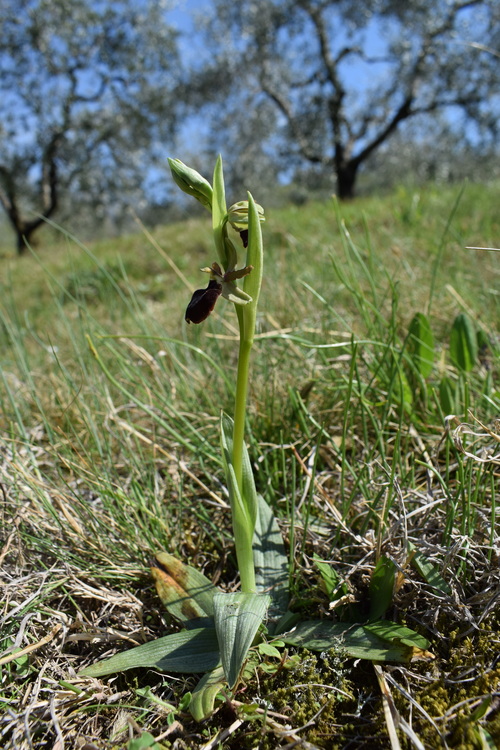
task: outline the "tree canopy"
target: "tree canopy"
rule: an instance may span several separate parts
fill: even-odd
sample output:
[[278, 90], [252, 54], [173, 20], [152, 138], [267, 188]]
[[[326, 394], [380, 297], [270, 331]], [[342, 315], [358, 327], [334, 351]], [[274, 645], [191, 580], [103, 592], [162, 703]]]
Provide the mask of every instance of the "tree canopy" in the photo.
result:
[[498, 130], [500, 69], [498, 55], [500, 32], [500, 4], [495, 0], [462, 0], [398, 2], [394, 0], [365, 0], [353, 3], [348, 0], [242, 0], [238, 3], [214, 0], [214, 15], [206, 24], [206, 42], [232, 81], [226, 97], [237, 121], [248, 131], [255, 112], [261, 125], [262, 99], [273, 104], [276, 117], [266, 140], [291, 163], [307, 163], [330, 169], [336, 176], [339, 197], [352, 197], [359, 168], [409, 118], [443, 112], [465, 138], [479, 139], [495, 136]]
[[41, 223], [54, 213], [67, 186], [82, 201], [96, 205], [122, 199], [127, 192], [138, 188], [154, 158], [156, 146], [167, 139], [174, 124], [175, 109], [171, 104], [178, 58], [175, 33], [164, 21], [162, 5], [148, 0], [137, 4], [132, 0], [3, 0], [0, 6], [0, 67], [0, 98], [2, 105], [0, 124], [0, 201], [16, 234], [18, 251], [23, 252], [26, 242]]

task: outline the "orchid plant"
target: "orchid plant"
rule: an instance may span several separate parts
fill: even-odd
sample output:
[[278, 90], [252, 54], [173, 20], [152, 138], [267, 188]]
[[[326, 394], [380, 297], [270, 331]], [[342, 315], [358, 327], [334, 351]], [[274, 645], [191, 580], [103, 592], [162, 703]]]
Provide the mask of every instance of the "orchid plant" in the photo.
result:
[[[272, 510], [256, 489], [250, 460], [244, 439], [250, 364], [263, 271], [264, 252], [261, 228], [265, 212], [250, 196], [227, 209], [221, 157], [214, 168], [213, 184], [177, 159], [168, 159], [173, 178], [181, 190], [197, 199], [211, 214], [213, 243], [217, 259], [200, 271], [209, 275], [208, 286], [194, 292], [186, 310], [185, 319], [188, 324], [200, 324], [209, 316], [220, 296], [233, 303], [239, 326], [239, 346], [234, 413], [232, 418], [222, 413], [220, 426], [222, 459], [230, 501], [234, 542], [242, 590], [232, 593], [224, 593], [199, 571], [166, 552], [156, 552], [152, 573], [160, 598], [172, 617], [183, 625], [183, 629], [97, 663], [82, 671], [82, 675], [98, 677], [132, 668], [147, 667], [166, 672], [205, 673], [193, 692], [184, 702], [195, 719], [201, 720], [212, 714], [217, 696], [229, 697], [261, 657], [282, 657], [279, 649], [286, 644], [324, 651], [336, 646], [349, 656], [380, 661], [406, 661], [427, 655], [427, 640], [408, 628], [381, 619], [391, 601], [396, 580], [394, 563], [381, 557], [373, 575], [370, 590], [372, 607], [368, 619], [363, 622], [335, 622], [328, 620], [311, 620], [298, 623], [298, 616], [289, 611], [288, 560], [280, 530]], [[318, 559], [317, 568], [326, 590], [334, 600], [344, 595], [345, 584], [332, 584], [331, 567]], [[243, 249], [244, 263], [238, 262]]]

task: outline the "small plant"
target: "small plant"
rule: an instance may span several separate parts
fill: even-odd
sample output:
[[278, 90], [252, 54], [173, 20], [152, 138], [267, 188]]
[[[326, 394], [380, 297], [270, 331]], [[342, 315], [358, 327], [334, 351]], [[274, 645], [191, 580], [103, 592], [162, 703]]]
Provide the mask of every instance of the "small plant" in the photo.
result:
[[[230, 500], [234, 541], [242, 591], [225, 594], [199, 571], [166, 552], [157, 552], [152, 572], [159, 596], [170, 614], [184, 629], [109, 658], [84, 670], [81, 674], [96, 677], [132, 668], [149, 667], [166, 672], [205, 673], [189, 700], [189, 710], [195, 719], [201, 720], [213, 713], [216, 697], [221, 694], [231, 697], [238, 685], [261, 659], [280, 657], [284, 644], [322, 651], [335, 647], [351, 657], [385, 661], [405, 662], [427, 653], [428, 642], [412, 630], [382, 619], [390, 604], [395, 583], [395, 570], [392, 562], [382, 557], [375, 570], [370, 589], [371, 608], [367, 617], [346, 621], [310, 620], [297, 623], [297, 616], [289, 611], [288, 562], [280, 530], [272, 510], [256, 489], [251, 464], [244, 440], [251, 351], [253, 345], [258, 302], [263, 274], [264, 256], [261, 226], [265, 212], [250, 196], [227, 209], [221, 158], [214, 169], [213, 184], [178, 160], [169, 160], [173, 178], [182, 190], [195, 198], [211, 212], [213, 237], [217, 260], [201, 270], [210, 276], [207, 287], [194, 292], [185, 315], [187, 323], [199, 324], [206, 319], [221, 296], [234, 304], [239, 326], [239, 346], [234, 417], [222, 413], [220, 425], [222, 458]], [[323, 560], [316, 560], [327, 593], [334, 597], [345, 587]], [[242, 243], [245, 259], [241, 263], [236, 242]]]

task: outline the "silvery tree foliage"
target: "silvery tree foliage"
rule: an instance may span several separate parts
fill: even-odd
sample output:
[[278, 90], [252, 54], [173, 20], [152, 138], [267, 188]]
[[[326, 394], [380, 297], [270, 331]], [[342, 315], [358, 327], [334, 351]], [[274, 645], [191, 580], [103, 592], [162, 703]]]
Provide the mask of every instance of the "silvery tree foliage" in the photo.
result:
[[176, 33], [164, 22], [164, 6], [157, 2], [125, 0], [3, 0], [0, 6], [0, 102], [0, 202], [16, 235], [18, 252], [22, 253], [39, 225], [52, 216], [64, 200], [67, 206], [70, 189], [73, 203], [92, 205], [97, 213], [104, 206], [123, 204], [126, 197], [138, 189], [154, 156], [155, 146], [170, 137], [174, 123], [173, 91], [178, 68]]
[[[242, 0], [236, 4], [225, 0], [213, 0], [213, 15], [204, 22], [206, 41], [225, 76], [224, 100], [229, 119], [249, 132], [252, 118], [262, 125], [263, 103], [272, 104], [275, 120], [268, 114], [267, 148], [286, 166], [308, 164], [335, 176], [339, 197], [352, 197], [360, 167], [411, 118], [440, 116], [462, 138], [477, 143], [495, 139], [500, 107], [500, 4], [495, 0], [456, 0], [400, 2], [396, 0], [364, 0], [354, 3], [349, 0]], [[267, 150], [261, 142], [262, 154]]]

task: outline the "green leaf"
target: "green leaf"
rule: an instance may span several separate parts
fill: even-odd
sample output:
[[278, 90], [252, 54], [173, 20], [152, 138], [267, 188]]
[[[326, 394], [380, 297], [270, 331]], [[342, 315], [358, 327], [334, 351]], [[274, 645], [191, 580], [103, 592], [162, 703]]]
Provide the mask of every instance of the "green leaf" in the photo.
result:
[[270, 643], [263, 643], [258, 644], [258, 650], [260, 654], [276, 658], [281, 659], [281, 655], [280, 651], [276, 647], [276, 646]]
[[162, 750], [162, 746], [156, 742], [155, 737], [148, 732], [143, 732], [140, 737], [129, 740], [127, 747], [127, 750]]
[[253, 550], [257, 592], [270, 594], [271, 602], [268, 615], [271, 621], [279, 620], [287, 610], [289, 596], [288, 591], [288, 561], [281, 532], [272, 510], [261, 495], [257, 495], [258, 511], [254, 535]]
[[324, 561], [314, 553], [313, 558], [314, 563], [320, 574], [325, 592], [331, 601], [336, 601], [348, 593], [348, 588], [332, 565]]
[[434, 343], [434, 339], [428, 318], [421, 313], [417, 313], [413, 318], [409, 326], [409, 330], [407, 350], [411, 358], [413, 363], [421, 377], [426, 378], [431, 374], [433, 367], [435, 355]]
[[158, 593], [162, 602], [172, 616], [189, 627], [198, 627], [202, 624], [208, 624], [207, 620], [213, 618], [214, 611], [213, 598], [219, 589], [212, 584], [210, 580], [194, 567], [186, 565], [173, 556], [164, 552], [155, 553], [156, 564], [151, 569]]
[[426, 650], [429, 646], [429, 641], [425, 638], [411, 629], [389, 621], [379, 621], [374, 623], [370, 623], [364, 626], [366, 630], [376, 635], [380, 638], [388, 642], [397, 643], [399, 642], [409, 647], [422, 651]]
[[478, 347], [476, 331], [471, 319], [464, 313], [460, 313], [456, 318], [453, 324], [450, 337], [450, 345], [449, 349], [451, 361], [460, 370], [465, 372], [472, 370], [478, 359]]
[[444, 376], [439, 385], [439, 402], [444, 415], [450, 415], [455, 413], [456, 409], [456, 394], [457, 388], [455, 383], [448, 376]]
[[391, 383], [392, 392], [396, 403], [403, 407], [404, 409], [409, 410], [413, 402], [413, 392], [407, 377], [403, 369], [398, 366], [394, 373], [394, 377]]
[[[371, 625], [356, 625], [345, 623], [333, 623], [326, 621], [306, 621], [298, 624], [293, 631], [280, 635], [282, 640], [291, 645], [318, 651], [324, 651], [334, 648], [345, 653], [349, 657], [366, 659], [376, 661], [406, 663], [415, 657], [428, 657], [429, 655], [425, 650], [429, 643], [423, 638], [409, 629], [384, 621]], [[415, 637], [415, 643], [411, 642], [411, 636]]]
[[260, 625], [264, 618], [270, 602], [270, 597], [266, 595], [236, 592], [238, 593], [219, 593], [214, 597], [215, 615], [215, 624], [220, 650], [221, 659], [225, 675], [231, 689], [236, 685], [249, 649]]
[[[258, 510], [258, 501], [251, 463], [246, 445], [243, 445], [242, 470], [242, 495], [239, 491], [232, 467], [233, 443], [233, 434], [234, 422], [226, 413], [221, 414], [221, 444], [223, 460], [230, 496], [231, 505], [236, 504], [239, 513], [244, 516], [245, 531], [254, 533]], [[235, 515], [233, 511], [233, 523], [235, 520]]]
[[478, 750], [498, 750], [498, 746], [491, 734], [482, 726], [479, 724], [473, 729], [477, 739], [477, 746]]
[[411, 554], [412, 552], [410, 563], [412, 567], [416, 570], [429, 585], [438, 590], [444, 594], [449, 595], [452, 593], [450, 587], [433, 564], [417, 551], [413, 543], [409, 542], [408, 547]]
[[164, 672], [201, 673], [214, 669], [220, 662], [220, 656], [216, 631], [212, 628], [201, 628], [195, 630], [183, 631], [163, 637], [118, 654], [88, 667], [79, 674], [83, 676], [98, 677], [135, 668], [154, 668]]
[[383, 616], [391, 604], [393, 596], [396, 568], [395, 564], [387, 557], [381, 556], [372, 574], [370, 582], [370, 620], [377, 620]]
[[190, 713], [196, 721], [201, 721], [207, 718], [213, 713], [215, 700], [219, 692], [224, 689], [226, 682], [224, 671], [222, 667], [220, 666], [204, 675], [201, 679], [193, 692], [189, 706]]

